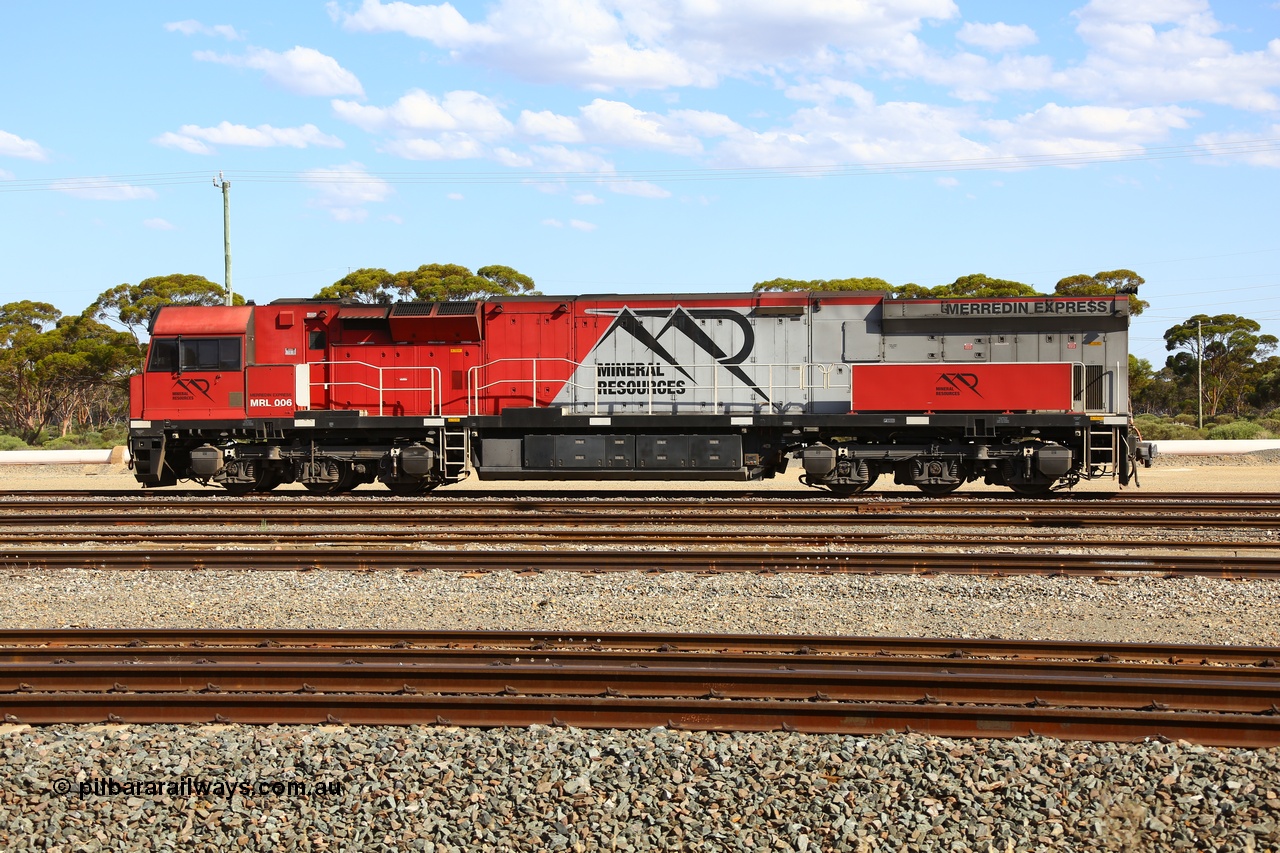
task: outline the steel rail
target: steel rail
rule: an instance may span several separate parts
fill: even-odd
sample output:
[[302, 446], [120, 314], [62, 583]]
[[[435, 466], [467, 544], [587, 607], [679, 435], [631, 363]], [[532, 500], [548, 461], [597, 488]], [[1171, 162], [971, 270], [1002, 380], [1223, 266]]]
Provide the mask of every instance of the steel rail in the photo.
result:
[[925, 547], [953, 547], [961, 546], [1038, 548], [1056, 550], [1068, 548], [1109, 549], [1123, 551], [1161, 549], [1176, 551], [1256, 552], [1260, 555], [1280, 548], [1280, 539], [1194, 540], [1144, 539], [1081, 539], [1020, 531], [1003, 534], [951, 534], [932, 536], [907, 536], [888, 531], [845, 530], [821, 532], [796, 532], [794, 523], [760, 526], [773, 529], [722, 534], [686, 530], [601, 528], [597, 529], [489, 526], [478, 530], [432, 527], [428, 530], [370, 530], [362, 533], [300, 530], [229, 529], [223, 524], [214, 531], [190, 530], [180, 533], [144, 533], [47, 531], [33, 534], [2, 534], [10, 545], [30, 546], [55, 543], [84, 546], [113, 547], [143, 544], [181, 549], [291, 544], [303, 538], [314, 548], [319, 534], [324, 548], [336, 545], [366, 549], [385, 549], [426, 542], [451, 545], [500, 544], [590, 544], [636, 542], [648, 545], [656, 541], [702, 546], [734, 546], [779, 544], [818, 547], [856, 543]]
[[1203, 668], [1196, 676], [1167, 677], [1159, 670], [1127, 674], [966, 671], [865, 671], [849, 664], [818, 666], [806, 661], [783, 667], [739, 662], [729, 667], [713, 653], [662, 662], [646, 657], [644, 663], [547, 661], [508, 666], [467, 663], [344, 663], [276, 662], [0, 664], [0, 695], [24, 692], [255, 693], [375, 693], [390, 694], [592, 696], [913, 702], [939, 704], [1045, 705], [1100, 708], [1265, 713], [1280, 703], [1280, 673], [1266, 678], [1234, 678], [1236, 670]]
[[1000, 492], [958, 492], [944, 496], [929, 496], [917, 491], [869, 491], [845, 497], [814, 489], [753, 491], [750, 483], [742, 484], [742, 491], [647, 488], [642, 492], [631, 489], [592, 488], [568, 493], [531, 480], [514, 493], [510, 490], [445, 489], [410, 498], [397, 497], [384, 490], [373, 488], [329, 496], [319, 496], [300, 490], [233, 496], [218, 488], [158, 490], [0, 490], [0, 508], [65, 499], [85, 501], [129, 501], [138, 505], [159, 506], [197, 501], [211, 504], [270, 504], [274, 502], [312, 505], [335, 504], [386, 504], [413, 507], [445, 504], [554, 502], [559, 503], [578, 501], [644, 503], [663, 501], [715, 502], [727, 505], [772, 504], [787, 506], [854, 506], [864, 503], [891, 502], [949, 508], [984, 505], [1002, 508], [1046, 506], [1179, 504], [1198, 503], [1248, 505], [1280, 503], [1280, 492], [1154, 492], [1140, 489], [1112, 492], [1055, 492], [1046, 497], [1015, 497]]
[[[1258, 701], [1251, 708], [1221, 707], [1215, 709], [1265, 711], [1280, 698], [1280, 672], [1274, 667], [1063, 660], [896, 658], [873, 656], [740, 654], [711, 651], [679, 653], [567, 650], [541, 653], [465, 650], [364, 650], [241, 648], [204, 651], [157, 648], [123, 654], [118, 649], [98, 649], [64, 650], [0, 654], [0, 693], [28, 690], [106, 690], [117, 689], [182, 691], [205, 679], [228, 691], [268, 690], [285, 693], [310, 687], [328, 692], [398, 692], [405, 684], [433, 692], [501, 693], [507, 685], [520, 685], [519, 692], [558, 694], [581, 692], [574, 678], [585, 674], [610, 678], [610, 686], [635, 695], [701, 695], [722, 688], [717, 680], [698, 683], [696, 679], [726, 676], [735, 682], [726, 691], [735, 698], [767, 695], [741, 692], [743, 685], [775, 678], [781, 683], [810, 685], [798, 692], [768, 694], [775, 698], [813, 698], [813, 685], [836, 698], [871, 698], [840, 693], [850, 685], [894, 685], [897, 692], [882, 699], [914, 702], [930, 692], [944, 701], [989, 701], [976, 696], [946, 698], [946, 691], [985, 689], [984, 685], [1038, 686], [1040, 691], [1012, 702], [1054, 698], [1054, 691], [1083, 686], [1101, 695], [1122, 697], [1108, 700], [1112, 707], [1142, 707], [1152, 701], [1193, 709], [1181, 692], [1190, 689], [1242, 691]], [[1084, 701], [1074, 694], [1076, 704], [1105, 704]], [[690, 693], [689, 682], [700, 685]]]
[[499, 521], [571, 525], [615, 521], [630, 524], [714, 523], [718, 526], [757, 526], [782, 523], [820, 527], [874, 523], [942, 526], [1081, 527], [1241, 528], [1262, 529], [1280, 528], [1280, 509], [1224, 508], [1214, 511], [1180, 511], [1171, 507], [1119, 512], [1012, 509], [1002, 515], [977, 506], [964, 511], [946, 512], [924, 508], [861, 504], [858, 508], [802, 507], [722, 507], [714, 505], [660, 506], [650, 503], [631, 508], [609, 503], [590, 503], [571, 509], [540, 507], [501, 510], [493, 507], [432, 508], [429, 513], [395, 513], [385, 508], [352, 510], [333, 505], [312, 508], [257, 504], [202, 507], [174, 503], [148, 511], [116, 504], [104, 509], [73, 504], [44, 509], [31, 507], [0, 514], [0, 525], [20, 529], [51, 526], [80, 527], [89, 525], [144, 526], [172, 523], [260, 523], [311, 527], [363, 525], [443, 525], [483, 527]]
[[[1260, 654], [1280, 655], [1280, 648], [814, 636], [643, 634], [612, 633], [574, 639], [550, 632], [236, 631], [118, 630], [0, 631], [9, 660], [0, 664], [0, 713], [8, 723], [167, 722], [410, 724], [497, 726], [555, 725], [866, 733], [905, 729], [959, 737], [1006, 737], [1037, 734], [1069, 739], [1120, 740], [1166, 736], [1225, 746], [1280, 746], [1280, 667]], [[1255, 662], [1253, 667], [1209, 665], [1210, 659]], [[220, 656], [176, 661], [170, 654]], [[1200, 657], [1200, 666], [1175, 663]]]
[[1108, 642], [819, 635], [616, 632], [413, 630], [205, 629], [135, 628], [123, 629], [0, 629], [0, 657], [29, 653], [79, 654], [94, 651], [117, 652], [127, 657], [153, 650], [180, 650], [204, 656], [234, 650], [263, 651], [341, 652], [345, 657], [384, 650], [398, 655], [434, 652], [496, 654], [507, 652], [543, 655], [568, 651], [604, 652], [619, 651], [677, 655], [694, 652], [777, 655], [803, 659], [812, 655], [894, 659], [935, 658], [951, 664], [974, 659], [1085, 661], [1098, 663], [1153, 662], [1256, 666], [1265, 670], [1280, 666], [1280, 646], [1234, 646]]
[[1049, 736], [1067, 740], [1132, 741], [1142, 739], [1181, 739], [1210, 745], [1255, 748], [1280, 745], [1280, 715], [1178, 711], [834, 701], [826, 698], [809, 701], [540, 696], [451, 696], [415, 694], [237, 693], [211, 691], [183, 693], [103, 693], [21, 692], [0, 696], [0, 708], [7, 722], [48, 723], [179, 723], [441, 725], [482, 727], [547, 725], [587, 728], [650, 728], [661, 725], [674, 729], [870, 734], [902, 730], [952, 737], [992, 737]]
[[826, 574], [930, 574], [1012, 575], [1017, 574], [1107, 576], [1135, 573], [1155, 573], [1171, 576], [1206, 576], [1239, 579], [1274, 579], [1280, 576], [1280, 561], [1273, 557], [1229, 555], [1145, 555], [1033, 554], [990, 551], [975, 554], [893, 551], [744, 550], [715, 552], [691, 550], [482, 550], [392, 549], [380, 550], [327, 548], [310, 543], [297, 549], [143, 549], [128, 551], [100, 548], [0, 549], [0, 569], [18, 570], [74, 568], [96, 570], [324, 570], [343, 571], [386, 570], [419, 571], [439, 570], [468, 571], [691, 572], [695, 573], [746, 572]]

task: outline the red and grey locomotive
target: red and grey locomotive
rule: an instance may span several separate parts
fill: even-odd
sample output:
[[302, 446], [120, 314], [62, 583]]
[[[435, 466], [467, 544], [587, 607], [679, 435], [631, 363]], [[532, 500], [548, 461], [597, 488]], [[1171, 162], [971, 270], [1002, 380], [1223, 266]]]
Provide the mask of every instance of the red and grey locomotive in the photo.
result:
[[799, 458], [805, 484], [846, 495], [866, 490], [882, 475], [937, 496], [977, 479], [1034, 495], [1103, 475], [1127, 483], [1142, 452], [1128, 412], [1127, 296], [893, 300], [880, 293], [815, 292], [726, 295], [608, 295], [492, 298], [487, 301], [375, 304], [310, 299], [231, 307], [166, 306], [153, 316], [146, 369], [132, 378], [130, 446], [136, 477], [146, 487], [169, 486], [183, 479], [219, 484], [232, 493], [262, 492], [293, 481], [325, 494], [380, 480], [397, 495], [413, 495], [462, 479], [747, 480], [772, 477]]

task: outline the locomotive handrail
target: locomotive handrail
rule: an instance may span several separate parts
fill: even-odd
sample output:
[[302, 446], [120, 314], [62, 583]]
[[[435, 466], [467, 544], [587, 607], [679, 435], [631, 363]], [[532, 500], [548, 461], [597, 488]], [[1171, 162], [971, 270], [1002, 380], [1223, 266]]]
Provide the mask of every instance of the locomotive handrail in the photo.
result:
[[[572, 379], [585, 364], [561, 357], [505, 358], [470, 367], [467, 377], [468, 416], [480, 415], [482, 394], [495, 386], [510, 384], [518, 388], [526, 383], [532, 387], [529, 397], [531, 406], [550, 405], [552, 400], [540, 401], [538, 390], [538, 362], [570, 366], [569, 375], [564, 381], [564, 386], [579, 390], [590, 389], [589, 400], [575, 392], [573, 406], [590, 406], [592, 414], [599, 414], [602, 403], [600, 364], [592, 364], [592, 381], [590, 386]], [[718, 410], [721, 405], [730, 406], [732, 401], [720, 401], [720, 374], [725, 368], [738, 367], [757, 376], [762, 368], [766, 372], [763, 390], [770, 404], [783, 406], [782, 410], [793, 403], [773, 400], [777, 391], [791, 389], [809, 392], [831, 389], [833, 377], [848, 370], [848, 365], [841, 363], [754, 363], [742, 365], [728, 365], [718, 362], [707, 364], [682, 365], [680, 369], [687, 377], [710, 369], [711, 405]], [[481, 372], [500, 365], [508, 367], [526, 366], [528, 370], [481, 383]], [[645, 376], [645, 396], [649, 414], [654, 414], [655, 400], [665, 395], [654, 390], [657, 383]], [[666, 367], [666, 362], [649, 362], [649, 368]], [[851, 372], [840, 390], [851, 389]], [[821, 382], [810, 381], [815, 370], [821, 374]], [[813, 399], [798, 401], [806, 407]], [[784, 376], [776, 377], [775, 370], [783, 370]], [[789, 375], [790, 371], [798, 372], [794, 380]]]
[[386, 403], [386, 385], [383, 374], [388, 371], [426, 371], [430, 380], [430, 385], [413, 387], [397, 387], [397, 392], [430, 392], [430, 404], [429, 415], [439, 415], [441, 410], [441, 370], [436, 366], [407, 366], [385, 367], [356, 360], [311, 361], [308, 367], [323, 367], [331, 365], [356, 365], [375, 371], [377, 376], [377, 385], [357, 380], [329, 381], [315, 381], [309, 377], [309, 384], [313, 386], [318, 385], [327, 390], [335, 386], [352, 386], [376, 391], [378, 396], [378, 416], [383, 416]]
[[[531, 401], [534, 408], [538, 406], [537, 389], [538, 375], [537, 362], [551, 362], [567, 364], [574, 368], [565, 382], [573, 387], [582, 387], [577, 383], [571, 382], [572, 376], [583, 364], [565, 358], [557, 357], [535, 357], [533, 358], [503, 358], [472, 366], [468, 371], [467, 382], [468, 416], [475, 416], [479, 414], [479, 404], [481, 392], [500, 384], [511, 383], [518, 385], [526, 383], [531, 383]], [[531, 378], [504, 378], [491, 381], [482, 385], [478, 384], [478, 372], [502, 364], [529, 364], [531, 368]]]

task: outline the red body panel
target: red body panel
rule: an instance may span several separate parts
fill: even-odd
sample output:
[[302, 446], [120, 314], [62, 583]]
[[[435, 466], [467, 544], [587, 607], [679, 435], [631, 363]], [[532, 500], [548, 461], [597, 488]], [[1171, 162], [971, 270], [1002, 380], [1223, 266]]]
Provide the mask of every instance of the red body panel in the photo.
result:
[[293, 417], [296, 409], [306, 407], [298, 405], [295, 399], [296, 384], [295, 380], [296, 368], [291, 365], [261, 366], [254, 365], [246, 369], [246, 407], [249, 417]]
[[144, 374], [139, 373], [129, 377], [129, 416], [132, 421], [144, 418], [145, 403], [144, 398]]
[[473, 380], [478, 389], [479, 410], [475, 414], [494, 415], [507, 408], [526, 408], [536, 404], [545, 406], [554, 399], [573, 372], [576, 311], [574, 302], [552, 299], [489, 304], [486, 315], [482, 369], [478, 370]]
[[149, 372], [144, 374], [144, 411], [138, 416], [153, 420], [243, 419], [246, 415], [244, 402], [245, 376], [242, 371], [207, 372], [203, 371], [185, 371], [181, 374], [166, 372]]
[[1070, 411], [1072, 407], [1072, 364], [999, 363], [991, 364], [852, 364], [852, 412], [884, 411], [932, 412], [951, 411]]
[[159, 314], [151, 331], [153, 337], [176, 335], [201, 336], [228, 335], [244, 335], [255, 310], [255, 306], [166, 306]]
[[299, 364], [307, 360], [306, 346], [307, 342], [301, 306], [282, 306], [270, 305], [255, 307], [254, 330], [254, 353], [253, 362], [260, 365]]

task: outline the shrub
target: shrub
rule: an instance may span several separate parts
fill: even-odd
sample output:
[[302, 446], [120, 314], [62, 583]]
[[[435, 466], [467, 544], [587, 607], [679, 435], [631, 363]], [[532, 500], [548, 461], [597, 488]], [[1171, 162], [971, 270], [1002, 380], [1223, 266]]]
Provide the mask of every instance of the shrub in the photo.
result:
[[1242, 440], [1269, 439], [1275, 436], [1259, 424], [1248, 421], [1235, 421], [1230, 423], [1218, 425], [1208, 431], [1206, 438], [1213, 440]]
[[1206, 433], [1194, 427], [1178, 422], [1145, 417], [1135, 418], [1135, 423], [1144, 440], [1152, 441], [1165, 440], [1194, 440], [1204, 438]]
[[1197, 424], [1198, 420], [1197, 415], [1181, 414], [1175, 417], [1174, 420], [1177, 423], [1190, 426]]
[[0, 435], [0, 451], [4, 451], [30, 449], [28, 445], [17, 436], [7, 435]]

